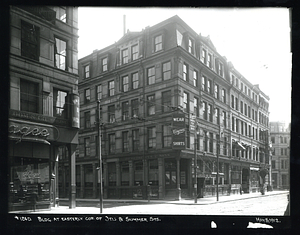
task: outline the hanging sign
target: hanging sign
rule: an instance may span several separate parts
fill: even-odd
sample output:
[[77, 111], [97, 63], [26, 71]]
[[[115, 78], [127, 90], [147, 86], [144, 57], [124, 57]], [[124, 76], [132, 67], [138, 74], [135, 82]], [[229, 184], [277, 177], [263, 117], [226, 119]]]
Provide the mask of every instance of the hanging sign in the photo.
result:
[[172, 119], [172, 124], [173, 128], [172, 131], [172, 148], [177, 150], [181, 150], [186, 148], [185, 137], [185, 115], [182, 113], [174, 113]]

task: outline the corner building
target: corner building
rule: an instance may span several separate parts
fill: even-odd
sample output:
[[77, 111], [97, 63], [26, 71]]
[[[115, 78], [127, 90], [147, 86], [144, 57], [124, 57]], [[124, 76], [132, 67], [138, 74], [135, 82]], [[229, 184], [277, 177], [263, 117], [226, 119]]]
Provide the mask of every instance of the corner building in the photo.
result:
[[[151, 186], [151, 198], [176, 199], [193, 196], [194, 185], [197, 181], [197, 197], [207, 197], [216, 195], [217, 162], [219, 162], [219, 195], [225, 195], [229, 193], [252, 192], [259, 190], [260, 172], [269, 166], [268, 158], [259, 158], [261, 152], [268, 156], [265, 143], [268, 138], [268, 98], [258, 87], [253, 85], [236, 70], [233, 65], [217, 52], [209, 37], [204, 37], [196, 33], [183, 21], [177, 15], [151, 27], [147, 27], [140, 32], [127, 32], [117, 43], [100, 50], [96, 50], [91, 54], [79, 60], [80, 125], [79, 140], [79, 155], [76, 161], [76, 174], [77, 196], [82, 197], [98, 197], [99, 188], [98, 177], [99, 156], [97, 126], [97, 100], [101, 100], [101, 122], [104, 198], [147, 198]], [[238, 108], [241, 102], [247, 106], [247, 115]], [[260, 113], [264, 116], [264, 122], [254, 116]], [[231, 79], [231, 75], [235, 76], [238, 86], [234, 85]], [[238, 106], [231, 107], [231, 96]], [[240, 85], [247, 84], [247, 93]], [[251, 138], [254, 129], [256, 136]], [[265, 139], [260, 138], [262, 131]], [[195, 167], [195, 152], [197, 163]], [[250, 110], [248, 117], [248, 106]]]
[[[10, 33], [11, 39], [9, 60], [10, 84], [9, 130], [9, 211], [50, 208], [55, 205], [61, 194], [58, 189], [63, 179], [68, 183], [65, 189], [70, 200], [70, 208], [75, 208], [75, 153], [78, 142], [79, 115], [78, 71], [77, 44], [78, 36], [77, 7], [50, 7], [44, 6], [36, 7], [26, 6], [22, 7], [10, 6]], [[58, 161], [67, 161], [70, 167], [58, 171]]]

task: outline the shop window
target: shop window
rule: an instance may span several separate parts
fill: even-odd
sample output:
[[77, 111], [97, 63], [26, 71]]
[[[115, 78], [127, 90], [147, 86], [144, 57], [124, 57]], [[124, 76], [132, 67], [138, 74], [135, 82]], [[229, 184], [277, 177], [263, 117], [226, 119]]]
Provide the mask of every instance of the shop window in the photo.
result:
[[155, 113], [155, 95], [151, 95], [147, 97], [147, 101], [148, 115], [154, 115]]
[[129, 119], [129, 102], [127, 101], [125, 102], [123, 102], [122, 105], [122, 120], [125, 121]]
[[21, 79], [20, 82], [20, 105], [21, 111], [25, 111], [29, 112], [38, 113], [38, 105], [39, 101], [38, 92], [38, 84]]
[[40, 51], [39, 44], [39, 38], [40, 36], [39, 27], [36, 27], [36, 26], [26, 22], [22, 21], [21, 26], [21, 55], [27, 58], [39, 61], [39, 55]]
[[110, 154], [114, 154], [115, 153], [116, 145], [115, 134], [110, 134], [108, 135], [109, 147], [109, 152]]
[[134, 45], [131, 47], [131, 51], [132, 61], [139, 59], [138, 58], [138, 45]]
[[139, 86], [139, 81], [138, 72], [134, 73], [132, 75], [132, 89], [137, 89]]
[[150, 67], [152, 68], [148, 68], [147, 73], [147, 77], [148, 85], [154, 84], [155, 82], [155, 67]]
[[149, 183], [154, 186], [158, 185], [158, 173], [159, 175], [158, 168], [158, 160], [156, 159], [152, 160], [149, 160]]
[[165, 62], [167, 63], [163, 63], [163, 80], [169, 80], [171, 77], [171, 62]]
[[156, 147], [156, 127], [150, 127], [147, 129], [148, 137], [148, 149], [155, 149]]
[[129, 150], [129, 144], [128, 131], [124, 131], [126, 132], [122, 132], [122, 148], [123, 152], [128, 152]]
[[129, 57], [128, 50], [128, 49], [124, 49], [124, 51], [123, 49], [121, 53], [122, 55], [122, 64], [127, 64], [128, 62]]
[[162, 35], [159, 35], [155, 37], [154, 40], [154, 52], [158, 52], [158, 51], [162, 50], [163, 47], [162, 42]]
[[67, 70], [66, 60], [67, 58], [67, 42], [58, 38], [55, 38], [55, 52], [54, 50], [55, 58], [55, 67], [60, 69], [63, 70]]
[[139, 138], [140, 140], [139, 133], [139, 129], [136, 129], [132, 131], [132, 143], [133, 141], [132, 145], [133, 151], [138, 151], [139, 149]]
[[163, 132], [162, 134], [163, 138], [163, 148], [169, 148], [171, 147], [172, 137], [171, 126], [169, 125], [164, 125], [162, 126]]
[[115, 93], [115, 85], [114, 81], [109, 81], [108, 84], [108, 93], [109, 97], [113, 96]]
[[53, 116], [55, 117], [68, 118], [68, 93], [64, 91], [59, 90], [54, 88], [53, 91]]
[[141, 161], [137, 161], [133, 163], [134, 167], [134, 181], [135, 185], [137, 185], [142, 186], [143, 184], [143, 171], [144, 173], [143, 168], [143, 162]]
[[109, 162], [108, 164], [107, 162], [108, 170], [108, 186], [116, 186], [116, 163], [114, 162]]
[[129, 186], [129, 165], [128, 161], [126, 162], [122, 162], [121, 165], [121, 186]]
[[164, 91], [166, 92], [162, 92], [162, 112], [166, 112], [171, 111], [171, 91]]

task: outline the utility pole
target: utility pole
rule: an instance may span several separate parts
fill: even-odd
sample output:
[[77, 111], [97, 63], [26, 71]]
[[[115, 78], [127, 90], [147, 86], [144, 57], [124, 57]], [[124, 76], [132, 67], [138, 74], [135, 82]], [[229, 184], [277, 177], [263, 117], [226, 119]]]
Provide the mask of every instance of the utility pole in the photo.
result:
[[194, 135], [194, 203], [197, 203], [197, 135], [196, 130], [195, 128]]
[[98, 142], [99, 156], [99, 189], [100, 207], [100, 212], [102, 215], [103, 207], [103, 197], [102, 180], [102, 163], [101, 146], [102, 141], [101, 138], [101, 126], [100, 119], [101, 113], [100, 100], [98, 100], [97, 103], [97, 111], [98, 115], [97, 120], [98, 136], [99, 144]]

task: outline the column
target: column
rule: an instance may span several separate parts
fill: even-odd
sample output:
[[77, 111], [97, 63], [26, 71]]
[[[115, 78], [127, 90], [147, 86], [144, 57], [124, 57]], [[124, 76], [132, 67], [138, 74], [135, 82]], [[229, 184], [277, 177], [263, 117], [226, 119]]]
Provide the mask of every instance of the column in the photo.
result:
[[80, 198], [83, 198], [84, 196], [84, 168], [83, 164], [80, 164], [80, 180], [81, 184], [80, 189]]
[[180, 157], [178, 157], [177, 159], [176, 157], [177, 165], [177, 198], [175, 199], [180, 200], [181, 200], [181, 195], [180, 180]]
[[121, 180], [120, 167], [120, 163], [118, 160], [116, 163], [116, 192], [117, 198], [120, 198], [121, 194], [119, 193], [121, 193], [119, 189], [119, 186], [121, 186]]
[[164, 197], [165, 192], [164, 187], [164, 183], [163, 179], [164, 175], [163, 164], [163, 158], [158, 158], [158, 171], [159, 177], [158, 175], [159, 179], [159, 199], [163, 199]]
[[95, 163], [92, 163], [93, 175], [94, 176], [93, 183], [93, 198], [96, 198], [97, 192], [97, 186], [98, 180], [97, 181], [98, 176], [97, 178], [98, 174], [98, 170], [97, 172], [96, 169]]
[[133, 165], [133, 161], [129, 161], [129, 186], [134, 186], [135, 185], [134, 180], [134, 172]]
[[69, 180], [70, 184], [69, 195], [69, 208], [72, 209], [76, 208], [76, 177], [75, 173], [76, 169], [76, 155], [75, 153], [77, 144], [68, 144], [69, 154], [69, 175], [70, 179]]
[[106, 160], [102, 160], [103, 162], [103, 194], [104, 194], [103, 196], [105, 199], [109, 197], [107, 195], [107, 191], [106, 187], [108, 186], [108, 175], [107, 164]]

